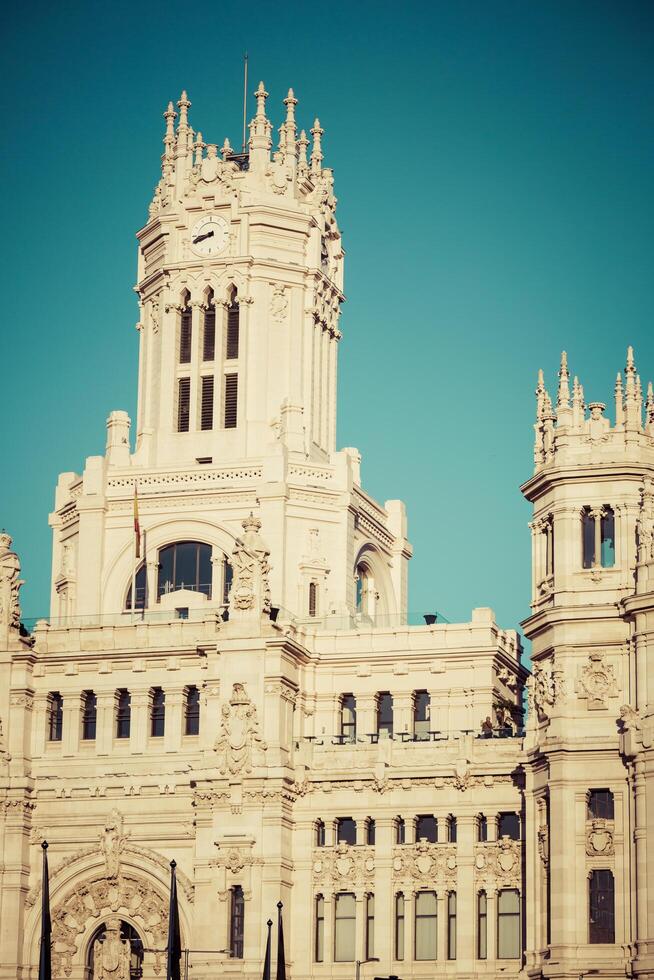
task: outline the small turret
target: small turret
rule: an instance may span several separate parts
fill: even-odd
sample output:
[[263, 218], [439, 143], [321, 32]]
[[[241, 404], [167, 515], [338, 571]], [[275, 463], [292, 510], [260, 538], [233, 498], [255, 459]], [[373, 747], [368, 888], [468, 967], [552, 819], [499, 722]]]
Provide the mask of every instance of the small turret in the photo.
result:
[[308, 170], [307, 149], [309, 145], [309, 141], [306, 135], [306, 131], [302, 129], [297, 143], [298, 165], [298, 174], [301, 176], [306, 176]]
[[166, 130], [164, 138], [164, 153], [162, 159], [162, 175], [167, 186], [173, 182], [174, 164], [174, 147], [175, 141], [174, 124], [177, 114], [174, 109], [172, 101], [169, 101], [164, 117], [166, 121]]
[[270, 160], [271, 136], [271, 124], [266, 116], [265, 105], [268, 94], [261, 80], [255, 94], [257, 106], [255, 116], [250, 126], [250, 137], [249, 141], [250, 155], [250, 167], [256, 170], [264, 170]]
[[289, 88], [287, 96], [284, 102], [287, 110], [285, 124], [285, 154], [286, 160], [293, 168], [296, 164], [297, 160], [297, 151], [296, 136], [297, 130], [295, 116], [295, 107], [298, 101], [294, 96], [293, 89]]
[[567, 354], [564, 350], [561, 354], [560, 368], [558, 373], [559, 381], [557, 397], [557, 412], [558, 424], [561, 426], [569, 424], [571, 416], [570, 407], [569, 373], [567, 362]]
[[311, 156], [311, 171], [312, 175], [317, 176], [321, 174], [323, 156], [321, 142], [321, 138], [324, 132], [320, 125], [319, 119], [316, 117], [311, 132], [313, 139], [313, 146]]

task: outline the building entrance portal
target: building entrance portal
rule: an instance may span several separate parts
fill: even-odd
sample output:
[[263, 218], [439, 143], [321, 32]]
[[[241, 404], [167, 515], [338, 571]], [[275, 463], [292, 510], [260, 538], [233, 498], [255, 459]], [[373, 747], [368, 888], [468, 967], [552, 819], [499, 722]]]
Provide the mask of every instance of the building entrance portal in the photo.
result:
[[94, 932], [89, 943], [87, 957], [87, 980], [140, 980], [143, 976], [143, 943], [136, 930], [128, 923], [121, 920], [117, 917], [111, 917]]

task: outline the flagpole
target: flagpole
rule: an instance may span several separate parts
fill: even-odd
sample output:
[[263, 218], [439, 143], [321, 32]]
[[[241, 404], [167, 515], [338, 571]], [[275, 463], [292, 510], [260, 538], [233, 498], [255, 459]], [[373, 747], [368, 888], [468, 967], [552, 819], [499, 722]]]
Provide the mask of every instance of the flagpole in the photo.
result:
[[277, 963], [276, 980], [286, 980], [286, 970], [282, 914], [283, 904], [280, 900], [277, 904], [278, 914], [278, 933], [277, 956]]
[[51, 924], [49, 894], [49, 878], [47, 854], [48, 844], [45, 840], [41, 844], [43, 853], [42, 874], [42, 897], [40, 950], [38, 980], [52, 980], [51, 955]]
[[[176, 863], [173, 859], [170, 863], [171, 873], [170, 886], [169, 919], [168, 927], [166, 980], [181, 980], [181, 958], [182, 954], [176, 879]], [[185, 959], [188, 964], [188, 952]]]
[[262, 980], [271, 980], [271, 931], [273, 923], [270, 918], [267, 922], [267, 937]]

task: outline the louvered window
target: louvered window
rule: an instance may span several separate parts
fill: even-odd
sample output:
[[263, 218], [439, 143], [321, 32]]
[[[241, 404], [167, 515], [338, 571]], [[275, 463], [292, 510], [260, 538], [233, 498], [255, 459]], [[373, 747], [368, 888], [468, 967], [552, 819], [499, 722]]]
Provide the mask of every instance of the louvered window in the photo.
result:
[[178, 432], [185, 432], [189, 431], [190, 412], [190, 378], [181, 378], [178, 382], [178, 399], [177, 422], [177, 428]]
[[190, 308], [184, 308], [181, 313], [180, 322], [179, 363], [183, 364], [190, 363], [191, 359], [192, 320], [192, 314]]
[[238, 375], [234, 373], [225, 375], [224, 398], [224, 428], [237, 428], [237, 423], [238, 380]]
[[202, 384], [201, 393], [201, 430], [209, 430], [213, 428], [214, 381], [214, 376], [204, 376], [201, 380]]
[[237, 359], [239, 355], [239, 304], [236, 302], [232, 302], [227, 309], [225, 356], [227, 360]]
[[309, 583], [309, 617], [317, 617], [318, 584], [314, 582]]
[[203, 332], [203, 361], [213, 361], [215, 356], [215, 321], [216, 315], [215, 306], [212, 304], [207, 307], [204, 313]]

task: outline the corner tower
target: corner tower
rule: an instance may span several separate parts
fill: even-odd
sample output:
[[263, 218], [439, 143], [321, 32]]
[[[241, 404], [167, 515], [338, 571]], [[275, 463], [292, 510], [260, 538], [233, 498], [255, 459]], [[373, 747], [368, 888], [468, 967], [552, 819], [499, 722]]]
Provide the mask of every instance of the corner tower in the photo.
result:
[[[643, 747], [627, 741], [626, 728], [646, 717], [652, 725], [654, 675], [651, 624], [654, 607], [654, 581], [651, 577], [654, 456], [654, 398], [649, 385], [645, 405], [632, 351], [629, 347], [624, 377], [619, 373], [615, 385], [615, 422], [605, 417], [606, 404], [596, 401], [586, 405], [583, 388], [576, 377], [570, 381], [566, 355], [562, 354], [555, 407], [539, 372], [535, 434], [535, 473], [521, 489], [534, 508], [532, 531], [532, 613], [523, 625], [532, 646], [533, 674], [529, 681], [529, 716], [525, 746], [528, 838], [527, 907], [534, 911], [527, 924], [527, 964], [530, 976], [564, 977], [591, 969], [605, 977], [619, 977], [633, 968], [635, 976], [654, 976], [654, 920], [651, 883], [654, 878], [654, 783], [651, 760]], [[638, 953], [632, 963], [630, 943]]]
[[[192, 608], [194, 616], [227, 604], [232, 573], [229, 558], [251, 512], [260, 522], [271, 556], [272, 603], [298, 618], [344, 620], [362, 616], [399, 624], [406, 612], [408, 546], [404, 508], [398, 500], [379, 505], [360, 489], [359, 454], [355, 449], [336, 450], [337, 357], [344, 254], [337, 220], [332, 171], [323, 166], [322, 127], [316, 118], [308, 136], [296, 124], [297, 98], [288, 90], [276, 149], [266, 107], [268, 93], [260, 82], [247, 147], [237, 154], [226, 138], [220, 149], [191, 127], [187, 92], [166, 109], [161, 172], [145, 226], [138, 232], [139, 362], [135, 452], [130, 449], [131, 421], [125, 412], [110, 413], [105, 456], [88, 458], [83, 475], [61, 474], [52, 521], [54, 534], [51, 615], [54, 619]], [[133, 508], [145, 535], [140, 556], [133, 553]]]

